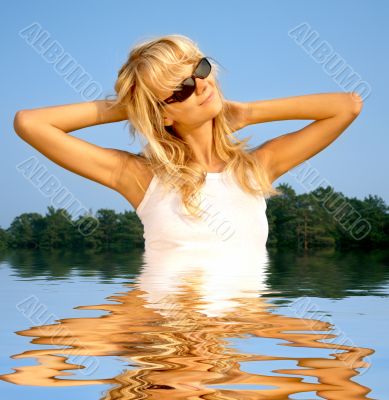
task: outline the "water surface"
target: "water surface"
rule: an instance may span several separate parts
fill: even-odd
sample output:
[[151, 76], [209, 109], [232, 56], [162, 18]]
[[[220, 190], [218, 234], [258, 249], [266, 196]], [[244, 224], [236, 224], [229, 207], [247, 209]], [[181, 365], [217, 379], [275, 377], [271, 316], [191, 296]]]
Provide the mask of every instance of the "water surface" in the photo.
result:
[[116, 399], [386, 399], [389, 386], [384, 380], [388, 373], [388, 345], [387, 341], [389, 301], [387, 255], [383, 252], [355, 252], [341, 253], [330, 251], [312, 253], [272, 252], [264, 248], [250, 254], [230, 249], [203, 251], [197, 249], [144, 254], [139, 252], [93, 254], [68, 252], [14, 251], [3, 254], [0, 268], [3, 311], [0, 386], [2, 398]]

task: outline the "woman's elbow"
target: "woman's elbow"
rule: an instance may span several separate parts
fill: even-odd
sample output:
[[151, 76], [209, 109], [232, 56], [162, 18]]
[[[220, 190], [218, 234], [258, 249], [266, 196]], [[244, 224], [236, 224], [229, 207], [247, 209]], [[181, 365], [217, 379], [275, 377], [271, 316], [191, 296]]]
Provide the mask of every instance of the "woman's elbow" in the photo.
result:
[[29, 111], [30, 110], [21, 110], [17, 111], [14, 117], [14, 119], [13, 126], [16, 133], [20, 136], [22, 136], [27, 130], [30, 125], [31, 127], [31, 115]]
[[356, 92], [350, 92], [348, 93], [350, 100], [351, 98], [350, 108], [353, 115], [359, 115], [363, 107], [363, 100], [361, 96]]

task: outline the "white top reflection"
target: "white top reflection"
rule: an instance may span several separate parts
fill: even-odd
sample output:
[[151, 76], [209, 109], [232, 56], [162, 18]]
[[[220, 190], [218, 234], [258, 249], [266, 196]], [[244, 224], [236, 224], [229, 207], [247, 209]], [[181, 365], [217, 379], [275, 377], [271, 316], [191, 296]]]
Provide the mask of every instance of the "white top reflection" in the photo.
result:
[[204, 249], [179, 249], [164, 251], [146, 251], [143, 257], [143, 264], [141, 273], [138, 277], [136, 283], [139, 289], [146, 293], [141, 296], [149, 303], [147, 307], [155, 308], [163, 315], [167, 316], [171, 315], [168, 308], [172, 306], [169, 298], [186, 291], [188, 287], [196, 293], [196, 300], [190, 306], [209, 317], [220, 317], [240, 306], [239, 299], [260, 297], [268, 288], [265, 282], [266, 278], [269, 259], [266, 247], [262, 246], [255, 250], [246, 251], [246, 249], [223, 246], [204, 247]]

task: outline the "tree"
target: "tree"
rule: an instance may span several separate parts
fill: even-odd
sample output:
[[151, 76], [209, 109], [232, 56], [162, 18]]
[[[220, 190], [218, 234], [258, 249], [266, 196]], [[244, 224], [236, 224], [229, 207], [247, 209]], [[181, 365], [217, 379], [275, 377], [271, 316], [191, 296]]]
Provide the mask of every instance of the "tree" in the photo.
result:
[[10, 237], [10, 245], [13, 247], [20, 247], [39, 248], [39, 237], [41, 233], [45, 227], [45, 221], [43, 217], [38, 213], [24, 213], [14, 219], [11, 224], [7, 231]]

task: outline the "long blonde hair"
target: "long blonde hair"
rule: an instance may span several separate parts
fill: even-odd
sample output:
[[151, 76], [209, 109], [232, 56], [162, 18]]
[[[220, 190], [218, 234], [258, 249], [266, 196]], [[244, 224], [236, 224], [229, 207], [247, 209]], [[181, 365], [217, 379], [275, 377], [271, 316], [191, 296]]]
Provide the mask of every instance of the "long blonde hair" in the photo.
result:
[[[135, 140], [136, 131], [148, 141], [144, 144], [143, 159], [163, 184], [165, 190], [176, 190], [181, 193], [182, 204], [192, 217], [199, 218], [201, 214], [199, 207], [199, 189], [205, 184], [206, 172], [196, 159], [192, 149], [185, 140], [178, 136], [170, 126], [164, 126], [163, 111], [164, 104], [155, 94], [155, 90], [172, 92], [181, 82], [187, 65], [192, 65], [204, 56], [194, 41], [183, 35], [173, 34], [145, 40], [137, 43], [130, 52], [127, 60], [120, 69], [114, 87], [117, 96], [113, 104], [119, 104], [125, 107], [130, 125], [130, 132]], [[225, 101], [217, 77], [219, 70], [218, 64], [211, 57], [207, 57], [212, 66], [212, 73], [223, 104], [221, 111], [213, 118], [213, 141], [216, 155], [226, 163], [225, 172], [232, 173], [243, 190], [253, 195], [273, 196], [281, 193], [273, 188], [266, 173], [256, 158], [247, 152], [247, 138], [240, 140], [233, 135], [233, 130], [227, 119]], [[255, 188], [250, 181], [250, 173], [260, 188]]]

